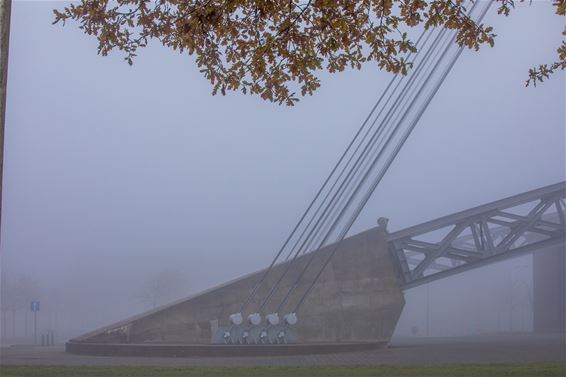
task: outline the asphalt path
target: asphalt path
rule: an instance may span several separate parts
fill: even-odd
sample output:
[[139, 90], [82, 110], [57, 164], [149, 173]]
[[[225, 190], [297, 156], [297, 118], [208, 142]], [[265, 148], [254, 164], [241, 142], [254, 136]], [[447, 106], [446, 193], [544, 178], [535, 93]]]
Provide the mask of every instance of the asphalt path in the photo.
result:
[[20, 345], [4, 346], [0, 347], [0, 365], [67, 365], [71, 366], [86, 365], [98, 366], [109, 365], [176, 366], [219, 366], [324, 365], [426, 364], [513, 363], [546, 362], [559, 362], [566, 363], [566, 334], [505, 334], [497, 335], [451, 338], [403, 338], [394, 339], [387, 348], [361, 352], [318, 355], [308, 355], [269, 357], [198, 357], [176, 358], [148, 357], [117, 357], [76, 355], [65, 353], [63, 344], [45, 347]]

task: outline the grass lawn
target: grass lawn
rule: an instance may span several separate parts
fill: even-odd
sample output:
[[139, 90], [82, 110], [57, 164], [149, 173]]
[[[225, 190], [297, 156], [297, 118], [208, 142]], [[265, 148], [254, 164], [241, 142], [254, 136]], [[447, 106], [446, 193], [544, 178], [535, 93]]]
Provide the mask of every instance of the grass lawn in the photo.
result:
[[532, 364], [453, 365], [415, 366], [393, 366], [389, 365], [377, 366], [322, 366], [237, 368], [223, 367], [168, 367], [114, 366], [0, 366], [0, 377], [7, 377], [104, 377], [125, 376], [140, 377], [257, 377], [261, 376], [286, 377], [336, 377], [340, 376], [349, 377], [383, 376], [392, 377], [416, 376], [423, 377], [473, 377], [477, 376], [486, 377], [503, 377], [507, 376], [522, 377], [554, 376], [561, 377], [566, 376], [566, 365], [559, 363], [536, 363]]

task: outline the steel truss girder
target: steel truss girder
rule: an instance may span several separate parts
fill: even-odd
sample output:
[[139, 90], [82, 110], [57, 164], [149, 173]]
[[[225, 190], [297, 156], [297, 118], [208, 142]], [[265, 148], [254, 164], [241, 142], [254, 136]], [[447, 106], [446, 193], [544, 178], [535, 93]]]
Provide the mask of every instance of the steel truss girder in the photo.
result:
[[566, 182], [562, 182], [537, 189], [450, 215], [402, 230], [388, 234], [389, 249], [397, 264], [400, 277], [404, 290], [409, 288], [501, 260], [561, 243], [566, 242]]

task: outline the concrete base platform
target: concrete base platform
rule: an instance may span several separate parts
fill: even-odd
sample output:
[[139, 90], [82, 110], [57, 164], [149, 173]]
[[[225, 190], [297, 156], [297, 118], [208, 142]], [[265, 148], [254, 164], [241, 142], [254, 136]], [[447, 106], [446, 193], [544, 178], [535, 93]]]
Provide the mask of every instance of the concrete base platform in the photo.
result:
[[96, 356], [68, 353], [63, 344], [46, 347], [27, 345], [0, 346], [0, 369], [5, 365], [64, 366], [150, 366], [173, 367], [195, 366], [204, 367], [247, 367], [331, 365], [393, 365], [486, 364], [501, 363], [566, 362], [566, 340], [563, 334], [538, 334], [519, 333], [515, 334], [494, 334], [468, 337], [448, 338], [394, 338], [387, 347], [364, 351], [313, 355], [304, 354], [274, 357], [143, 357], [109, 356]]
[[356, 352], [371, 350], [387, 346], [387, 342], [355, 343], [333, 343], [289, 344], [257, 345], [235, 345], [171, 344], [113, 344], [72, 342], [65, 343], [65, 349], [66, 353], [100, 356], [130, 356], [153, 357], [212, 357], [281, 356], [328, 354], [333, 353]]

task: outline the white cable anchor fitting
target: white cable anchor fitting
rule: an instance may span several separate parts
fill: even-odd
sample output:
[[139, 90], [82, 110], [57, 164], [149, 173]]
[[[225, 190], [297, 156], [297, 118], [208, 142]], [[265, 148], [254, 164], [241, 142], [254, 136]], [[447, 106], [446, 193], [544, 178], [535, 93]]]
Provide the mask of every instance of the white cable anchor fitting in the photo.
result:
[[266, 319], [269, 325], [274, 326], [278, 325], [280, 321], [280, 319], [278, 313], [271, 313], [266, 315]]
[[259, 313], [253, 313], [249, 315], [247, 319], [248, 319], [249, 323], [254, 326], [258, 326], [261, 322], [262, 317], [261, 316]]
[[234, 325], [238, 326], [242, 324], [243, 320], [243, 317], [241, 313], [234, 313], [229, 316], [230, 322]]
[[298, 320], [296, 313], [287, 313], [283, 318], [286, 324], [291, 325], [291, 326], [296, 324]]

